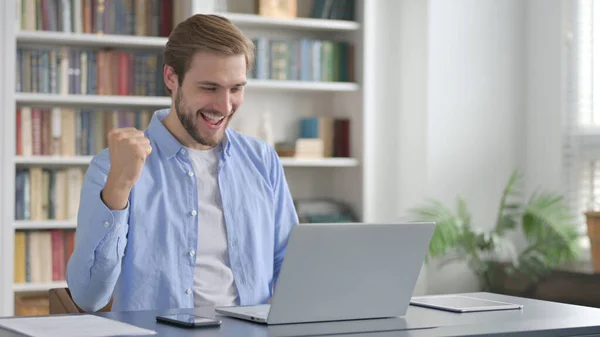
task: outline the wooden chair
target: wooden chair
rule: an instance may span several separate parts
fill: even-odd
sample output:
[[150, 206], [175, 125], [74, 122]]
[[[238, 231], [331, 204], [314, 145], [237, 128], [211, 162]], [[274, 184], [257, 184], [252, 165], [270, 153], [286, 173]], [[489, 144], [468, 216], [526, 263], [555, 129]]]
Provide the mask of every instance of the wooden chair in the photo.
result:
[[[55, 288], [49, 290], [49, 312], [51, 315], [58, 314], [70, 314], [85, 313], [87, 312], [77, 306], [73, 300], [70, 292], [68, 288]], [[113, 301], [113, 298], [111, 298], [108, 304], [104, 307], [97, 312], [109, 312], [111, 309]]]

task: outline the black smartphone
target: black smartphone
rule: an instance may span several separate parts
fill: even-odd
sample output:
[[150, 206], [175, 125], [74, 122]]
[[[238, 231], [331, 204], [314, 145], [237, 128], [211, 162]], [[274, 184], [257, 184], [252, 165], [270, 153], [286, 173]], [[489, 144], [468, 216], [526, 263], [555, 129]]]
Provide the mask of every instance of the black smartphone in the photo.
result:
[[189, 314], [172, 314], [170, 315], [162, 315], [156, 316], [156, 320], [159, 322], [186, 327], [211, 327], [220, 326], [221, 322], [220, 320], [213, 320], [215, 319]]

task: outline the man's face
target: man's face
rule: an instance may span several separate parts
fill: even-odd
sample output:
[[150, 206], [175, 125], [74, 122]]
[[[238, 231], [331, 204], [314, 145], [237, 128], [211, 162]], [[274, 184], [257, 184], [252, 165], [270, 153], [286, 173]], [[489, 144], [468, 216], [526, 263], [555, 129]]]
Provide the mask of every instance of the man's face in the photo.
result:
[[196, 53], [184, 78], [182, 85], [175, 90], [175, 106], [178, 118], [191, 137], [197, 142], [205, 146], [214, 147], [221, 141], [233, 115], [243, 102], [244, 86], [246, 82], [246, 64], [244, 55], [225, 56], [204, 52]]

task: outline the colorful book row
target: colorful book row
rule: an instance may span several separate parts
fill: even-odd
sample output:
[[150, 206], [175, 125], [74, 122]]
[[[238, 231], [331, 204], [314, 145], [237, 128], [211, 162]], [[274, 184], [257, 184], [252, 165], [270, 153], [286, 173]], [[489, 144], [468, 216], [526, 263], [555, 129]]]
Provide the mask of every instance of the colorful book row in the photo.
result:
[[79, 206], [80, 196], [83, 180], [85, 173], [85, 169], [77, 167], [61, 168], [55, 169], [51, 168], [32, 167], [28, 168], [20, 168], [16, 170], [15, 183], [15, 220], [41, 221], [48, 220], [76, 220]]
[[132, 111], [126, 110], [86, 110], [56, 107], [52, 108], [44, 108], [24, 106], [19, 106], [16, 112], [16, 156], [42, 156], [47, 155], [68, 157], [73, 156], [87, 156], [96, 154], [107, 146], [106, 140], [108, 132], [114, 128], [133, 127], [142, 130], [146, 128], [150, 121], [153, 111], [149, 110]]
[[249, 74], [249, 78], [262, 79], [308, 81], [349, 82], [355, 82], [354, 67], [354, 45], [349, 42], [339, 42], [324, 40], [312, 40], [308, 39], [292, 40], [271, 39], [264, 37], [253, 38], [256, 49], [256, 59], [254, 67]]
[[75, 240], [75, 231], [71, 230], [66, 230], [52, 229], [54, 230], [32, 231], [19, 231], [15, 232], [14, 254], [14, 282], [18, 284], [31, 283], [47, 283], [64, 281], [66, 278], [66, 266], [69, 258], [74, 250]]
[[17, 49], [16, 92], [56, 94], [111, 95], [167, 96], [162, 74], [162, 55], [158, 53], [121, 51], [117, 50], [84, 50], [66, 47], [52, 48], [21, 47]]
[[[322, 140], [319, 146], [319, 152], [322, 152], [322, 157], [342, 157], [346, 158], [351, 157], [350, 148], [350, 119], [346, 118], [336, 118], [329, 116], [311, 116], [302, 118], [299, 123], [299, 139], [303, 140], [316, 139]], [[307, 142], [303, 142], [311, 145], [314, 143]]]
[[106, 34], [112, 34], [168, 37], [171, 31], [173, 23], [173, 0], [36, 0], [20, 0], [21, 6], [19, 16], [21, 30], [53, 31], [71, 33]]
[[355, 0], [313, 0], [313, 4], [310, 14], [312, 18], [330, 19], [339, 20], [354, 20]]

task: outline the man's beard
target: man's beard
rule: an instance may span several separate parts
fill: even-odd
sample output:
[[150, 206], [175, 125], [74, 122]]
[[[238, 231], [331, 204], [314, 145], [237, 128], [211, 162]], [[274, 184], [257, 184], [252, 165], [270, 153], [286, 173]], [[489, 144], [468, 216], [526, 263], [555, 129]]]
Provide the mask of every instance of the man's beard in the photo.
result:
[[[198, 114], [203, 113], [218, 115], [222, 115], [221, 112], [211, 109], [200, 109], [195, 113], [186, 113], [183, 109], [184, 103], [182, 97], [182, 91], [180, 87], [175, 98], [175, 107], [177, 115], [182, 125], [193, 139], [200, 144], [204, 146], [214, 147], [222, 140], [215, 137], [204, 137], [197, 131], [196, 122]], [[234, 112], [233, 110], [223, 118], [228, 119], [222, 122], [227, 124], [224, 127], [226, 128], [230, 118]]]

